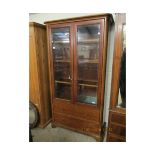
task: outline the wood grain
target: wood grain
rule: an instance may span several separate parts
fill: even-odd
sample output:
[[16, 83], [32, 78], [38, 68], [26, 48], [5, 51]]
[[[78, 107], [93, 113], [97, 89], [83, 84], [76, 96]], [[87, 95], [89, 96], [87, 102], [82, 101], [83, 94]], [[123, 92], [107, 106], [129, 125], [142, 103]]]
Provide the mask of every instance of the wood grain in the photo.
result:
[[40, 116], [40, 127], [44, 127], [51, 119], [51, 115], [50, 96], [49, 87], [48, 68], [48, 62], [47, 49], [46, 30], [45, 26], [40, 24], [34, 23], [30, 23], [29, 26], [29, 33], [30, 31], [29, 38], [30, 47], [29, 52], [30, 59], [29, 70], [30, 74], [29, 85], [29, 100], [38, 107], [39, 112]]
[[[48, 49], [49, 67], [50, 87], [51, 91], [52, 113], [52, 125], [60, 126], [90, 135], [94, 137], [99, 141], [103, 139], [102, 132], [103, 121], [104, 93], [105, 82], [106, 64], [107, 49], [108, 39], [108, 27], [110, 26], [109, 21], [113, 23], [112, 15], [108, 14], [99, 15], [79, 18], [69, 19], [54, 21], [45, 22], [47, 29]], [[101, 33], [99, 45], [100, 45], [99, 51], [98, 72], [98, 82], [97, 101], [97, 105], [91, 105], [77, 102], [77, 75], [78, 77], [77, 68], [77, 27], [80, 25], [88, 25], [90, 24], [100, 24]], [[70, 27], [70, 40], [71, 58], [70, 62], [71, 66], [71, 73], [72, 79], [71, 84], [72, 96], [71, 100], [66, 100], [55, 98], [54, 79], [53, 55], [52, 48], [52, 29], [61, 27]]]
[[108, 129], [109, 129], [108, 132], [107, 137], [107, 141], [118, 142], [125, 142], [126, 140], [126, 109], [124, 108], [118, 108], [117, 106], [118, 102], [119, 84], [120, 63], [121, 59], [122, 49], [122, 29], [123, 29], [122, 25], [125, 21], [125, 14], [116, 14], [116, 17], [115, 22], [116, 20], [115, 27], [115, 43], [113, 60], [112, 79], [111, 87], [110, 106], [109, 114]]

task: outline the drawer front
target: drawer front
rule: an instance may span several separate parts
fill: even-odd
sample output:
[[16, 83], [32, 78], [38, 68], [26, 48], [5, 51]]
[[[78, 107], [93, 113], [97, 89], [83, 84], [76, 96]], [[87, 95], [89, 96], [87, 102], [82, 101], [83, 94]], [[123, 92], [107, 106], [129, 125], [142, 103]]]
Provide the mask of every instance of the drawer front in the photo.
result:
[[100, 128], [99, 124], [95, 123], [93, 123], [83, 120], [76, 118], [72, 118], [74, 117], [67, 116], [63, 114], [54, 113], [53, 116], [53, 120], [56, 124], [57, 123], [61, 124], [69, 128], [77, 130], [83, 132], [87, 133], [100, 134], [101, 130], [101, 126]]
[[111, 110], [109, 117], [108, 137], [108, 141], [115, 142], [125, 142], [126, 140], [126, 115], [121, 113], [113, 112]]
[[88, 120], [96, 122], [100, 123], [99, 122], [100, 119], [99, 118], [100, 114], [99, 116], [99, 110], [91, 107], [89, 109], [89, 106], [87, 107], [83, 105], [78, 105], [67, 103], [69, 104], [59, 103], [55, 103], [54, 102], [53, 107], [54, 112], [59, 113], [65, 114], [68, 115], [72, 115], [72, 116]]
[[110, 132], [115, 134], [121, 136], [125, 137], [126, 135], [126, 128], [121, 126], [116, 125], [111, 123], [110, 128]]
[[125, 115], [115, 113], [111, 113], [111, 122], [117, 123], [122, 125], [126, 125], [126, 119]]
[[111, 142], [125, 142], [126, 141], [125, 138], [121, 138], [117, 136], [110, 134], [109, 133], [108, 141]]

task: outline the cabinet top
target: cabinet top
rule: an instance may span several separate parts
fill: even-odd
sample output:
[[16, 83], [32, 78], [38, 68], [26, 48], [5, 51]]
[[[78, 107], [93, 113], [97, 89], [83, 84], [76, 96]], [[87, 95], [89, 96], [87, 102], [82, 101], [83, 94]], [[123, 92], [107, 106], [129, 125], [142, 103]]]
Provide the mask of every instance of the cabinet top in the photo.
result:
[[36, 26], [37, 27], [46, 28], [45, 25], [43, 25], [39, 23], [33, 22], [29, 22], [29, 26], [31, 26], [35, 27]]
[[103, 13], [105, 14], [100, 14], [85, 16], [70, 18], [56, 20], [46, 21], [43, 23], [48, 25], [49, 24], [54, 24], [66, 22], [69, 23], [70, 22], [74, 22], [78, 21], [87, 20], [92, 19], [90, 20], [100, 19], [104, 17], [107, 17], [111, 19], [109, 20], [113, 23], [114, 22], [112, 14], [108, 13]]

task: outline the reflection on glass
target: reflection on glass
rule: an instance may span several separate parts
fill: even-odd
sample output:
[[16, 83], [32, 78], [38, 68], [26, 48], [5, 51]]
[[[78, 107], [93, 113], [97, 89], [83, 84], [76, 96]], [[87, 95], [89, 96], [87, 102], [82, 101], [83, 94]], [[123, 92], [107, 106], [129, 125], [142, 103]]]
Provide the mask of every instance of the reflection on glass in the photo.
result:
[[71, 98], [71, 74], [70, 69], [71, 71], [70, 64], [70, 29], [67, 27], [63, 28], [60, 28], [52, 29], [52, 46], [54, 66], [54, 70], [55, 88], [55, 97], [58, 98], [70, 100]]
[[98, 79], [98, 70], [99, 54], [99, 50], [100, 30], [100, 25], [98, 24], [91, 24], [93, 25], [78, 26], [77, 31], [77, 41], [78, 39], [77, 46], [78, 68], [77, 87], [78, 91], [77, 92], [77, 100], [82, 103], [95, 104], [97, 104], [97, 99]]
[[119, 88], [118, 103], [118, 107], [125, 108], [126, 108], [126, 32], [125, 25], [123, 25], [123, 29], [122, 42], [123, 47], [122, 48], [121, 62], [119, 63], [121, 63], [120, 66], [120, 73], [119, 84]]
[[80, 80], [78, 82], [78, 101], [84, 103], [92, 104], [96, 104], [97, 102], [97, 82], [86, 81]]

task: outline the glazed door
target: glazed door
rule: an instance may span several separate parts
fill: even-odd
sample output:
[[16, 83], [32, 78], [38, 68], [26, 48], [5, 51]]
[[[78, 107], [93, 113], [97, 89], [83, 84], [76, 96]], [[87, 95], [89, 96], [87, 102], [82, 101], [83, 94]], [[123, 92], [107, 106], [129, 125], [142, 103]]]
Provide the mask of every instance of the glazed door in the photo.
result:
[[58, 100], [62, 100], [71, 102], [71, 101], [73, 97], [72, 93], [73, 91], [73, 81], [72, 83], [73, 76], [72, 72], [73, 74], [72, 67], [73, 69], [72, 54], [72, 42], [71, 31], [71, 27], [69, 24], [68, 26], [64, 25], [56, 26], [56, 27], [52, 27], [51, 30], [51, 45], [52, 51], [51, 49], [52, 59], [53, 57], [52, 61], [53, 67], [52, 65], [53, 71], [53, 81], [53, 98]]
[[75, 75], [74, 73], [75, 79], [75, 84], [74, 82], [75, 91], [74, 89], [75, 95], [74, 93], [75, 98], [75, 102], [77, 103], [96, 106], [100, 104], [100, 73], [102, 53], [101, 50], [102, 43], [101, 42], [103, 35], [101, 31], [101, 21], [99, 20], [95, 20], [93, 21], [81, 22], [75, 25], [75, 31], [76, 31], [75, 35], [74, 62], [75, 62], [74, 67]]

